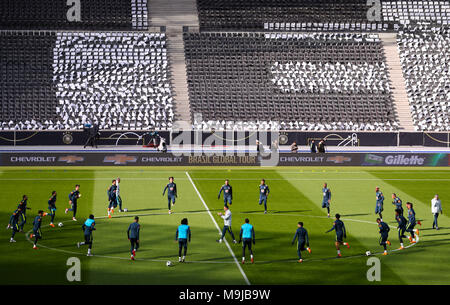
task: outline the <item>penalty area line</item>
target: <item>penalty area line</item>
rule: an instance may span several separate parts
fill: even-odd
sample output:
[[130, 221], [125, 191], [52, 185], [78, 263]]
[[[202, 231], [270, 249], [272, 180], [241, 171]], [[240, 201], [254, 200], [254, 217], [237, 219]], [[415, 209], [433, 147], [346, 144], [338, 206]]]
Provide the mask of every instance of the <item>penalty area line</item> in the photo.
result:
[[[197, 194], [204, 206], [219, 233], [222, 233], [218, 224], [211, 213], [206, 203], [202, 197], [191, 177], [187, 171], [185, 173], [192, 185]], [[234, 253], [226, 239], [224, 239], [224, 241], [237, 266], [243, 277], [247, 285], [251, 285], [251, 284], [246, 275], [244, 271], [240, 265]]]

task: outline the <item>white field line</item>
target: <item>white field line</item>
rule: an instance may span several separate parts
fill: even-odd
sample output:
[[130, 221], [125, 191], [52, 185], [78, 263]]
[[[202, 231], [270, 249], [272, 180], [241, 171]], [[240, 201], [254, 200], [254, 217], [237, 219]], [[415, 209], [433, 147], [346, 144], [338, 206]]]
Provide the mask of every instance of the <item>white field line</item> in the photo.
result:
[[[198, 196], [202, 202], [211, 219], [215, 225], [219, 233], [221, 232], [220, 228], [217, 223], [210, 211], [207, 205], [201, 195], [190, 176], [188, 172], [186, 170], [186, 175], [190, 181]], [[251, 285], [251, 284], [246, 275], [244, 271], [240, 265], [234, 253], [226, 239], [224, 239], [224, 241], [237, 266], [243, 277], [247, 285]]]

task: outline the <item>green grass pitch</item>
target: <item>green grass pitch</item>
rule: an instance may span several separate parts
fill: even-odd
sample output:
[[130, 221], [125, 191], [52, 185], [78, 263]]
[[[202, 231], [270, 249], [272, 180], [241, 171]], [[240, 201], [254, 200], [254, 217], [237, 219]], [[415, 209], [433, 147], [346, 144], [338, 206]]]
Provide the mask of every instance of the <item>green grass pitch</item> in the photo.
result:
[[[81, 259], [81, 284], [246, 284], [243, 272], [251, 284], [370, 284], [365, 277], [368, 267], [364, 252], [380, 253], [383, 249], [378, 244], [379, 235], [375, 221], [375, 187], [380, 186], [385, 196], [384, 220], [394, 228], [390, 231], [391, 251], [399, 247], [391, 197], [391, 192], [396, 192], [402, 200], [414, 202], [417, 218], [422, 221], [419, 243], [402, 251], [392, 252], [387, 256], [376, 255], [381, 261], [381, 284], [450, 284], [450, 246], [450, 170], [446, 168], [333, 168], [329, 167], [263, 168], [183, 168], [90, 167], [86, 168], [0, 168], [0, 212], [3, 226], [0, 230], [0, 268], [2, 272], [1, 284], [73, 284], [66, 281], [67, 259], [73, 255]], [[223, 199], [217, 200], [218, 190], [227, 177], [233, 187], [233, 231], [237, 235], [245, 218], [249, 218], [256, 231], [255, 263], [238, 266], [226, 245], [217, 243], [218, 231], [200, 198], [205, 201], [220, 228], [224, 222], [216, 213], [223, 210]], [[52, 189], [58, 192], [56, 223], [63, 222], [65, 227], [49, 228], [49, 217], [44, 217], [42, 230], [43, 236], [38, 250], [33, 250], [24, 233], [16, 233], [17, 243], [9, 243], [11, 231], [5, 229], [11, 214], [25, 193], [29, 198], [28, 220], [24, 231], [31, 231], [31, 223], [38, 209], [47, 210], [47, 201]], [[331, 214], [340, 213], [347, 227], [350, 249], [342, 249], [343, 259], [335, 259], [334, 232], [324, 234], [332, 225], [333, 219], [326, 218], [326, 210], [321, 208], [321, 187], [326, 181], [332, 192]], [[177, 264], [177, 245], [174, 240], [176, 228], [184, 217], [188, 217], [193, 235], [185, 264]], [[115, 213], [112, 219], [105, 218], [107, 205], [106, 191], [113, 177], [121, 176], [121, 194], [127, 213]], [[312, 254], [304, 254], [305, 261], [301, 264], [296, 263], [296, 247], [290, 245], [298, 221], [303, 221], [310, 235]], [[91, 212], [97, 217], [97, 229], [94, 233], [93, 257], [86, 257], [86, 248], [78, 249], [75, 242], [82, 240], [81, 224]], [[135, 261], [129, 260], [129, 243], [126, 236], [126, 231], [135, 214], [141, 217], [141, 248]], [[81, 185], [80, 192], [78, 222], [74, 222], [63, 212], [68, 205], [68, 194], [76, 183]], [[179, 195], [172, 216], [167, 213], [167, 198], [161, 194], [169, 176], [174, 176]], [[430, 201], [435, 193], [439, 193], [443, 204], [444, 214], [439, 217], [440, 231], [431, 230], [432, 220]], [[264, 215], [262, 206], [258, 206], [258, 186], [261, 178], [265, 178], [271, 190], [268, 201], [269, 213]], [[241, 257], [241, 245], [229, 244], [239, 262]], [[170, 269], [164, 264], [168, 259], [175, 263]], [[200, 194], [198, 194], [187, 174], [188, 173]]]

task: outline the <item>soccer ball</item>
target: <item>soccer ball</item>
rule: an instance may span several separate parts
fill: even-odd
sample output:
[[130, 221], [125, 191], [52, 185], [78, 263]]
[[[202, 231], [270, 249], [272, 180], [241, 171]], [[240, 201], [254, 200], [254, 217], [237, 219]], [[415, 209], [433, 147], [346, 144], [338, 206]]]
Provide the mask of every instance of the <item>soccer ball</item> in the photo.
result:
[[172, 266], [172, 262], [171, 261], [167, 261], [166, 264], [167, 268], [168, 267]]
[[61, 222], [59, 223], [58, 224], [59, 227], [63, 227], [65, 225]]
[[126, 208], [124, 208], [124, 212], [128, 212], [128, 209]]
[[365, 255], [366, 253], [366, 256], [370, 256], [371, 254], [371, 252], [370, 251], [366, 251]]

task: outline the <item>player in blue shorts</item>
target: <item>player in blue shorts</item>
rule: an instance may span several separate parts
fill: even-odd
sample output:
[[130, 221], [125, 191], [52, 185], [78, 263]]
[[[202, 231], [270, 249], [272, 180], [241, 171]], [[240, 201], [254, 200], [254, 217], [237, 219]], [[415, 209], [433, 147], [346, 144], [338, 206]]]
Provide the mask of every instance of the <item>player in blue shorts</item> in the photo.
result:
[[343, 242], [346, 237], [346, 231], [344, 223], [340, 220], [340, 214], [336, 214], [335, 217], [336, 218], [331, 229], [326, 232], [327, 233], [332, 231], [335, 230], [336, 234], [336, 239], [335, 244], [337, 252], [337, 257], [339, 258], [341, 257], [340, 246], [341, 245], [347, 246], [347, 248], [351, 248], [350, 247], [348, 242]]
[[407, 238], [406, 237], [404, 234], [406, 230], [407, 222], [406, 218], [403, 215], [403, 211], [399, 210], [396, 210], [396, 220], [398, 224], [398, 234], [400, 245], [399, 251], [404, 249], [403, 238]]
[[56, 207], [56, 203], [57, 195], [56, 191], [53, 191], [50, 198], [49, 197], [48, 204], [49, 214], [51, 217], [50, 227], [55, 227], [54, 223], [54, 220], [57, 208]]
[[109, 201], [107, 212], [108, 218], [111, 218], [114, 213], [114, 210], [117, 206], [117, 200], [116, 193], [117, 189], [116, 180], [114, 179], [113, 178], [111, 186], [107, 189], [108, 202]]
[[47, 213], [45, 213], [41, 210], [39, 210], [38, 213], [33, 222], [33, 232], [34, 233], [30, 234], [30, 239], [34, 238], [33, 249], [38, 249], [37, 244], [38, 240], [41, 239], [42, 239], [41, 225], [42, 221], [42, 217], [47, 215]]
[[172, 214], [172, 208], [175, 204], [175, 203], [177, 196], [177, 187], [175, 183], [174, 182], [174, 177], [169, 177], [169, 182], [165, 187], [163, 193], [163, 197], [167, 189], [168, 190], [167, 194], [168, 198], [168, 206], [169, 214]]
[[[416, 243], [418, 239], [419, 231], [418, 229], [415, 229], [416, 224], [416, 219], [415, 212], [413, 208], [413, 203], [409, 202], [406, 203], [406, 204], [408, 211], [408, 218], [409, 222], [407, 227], [406, 232], [408, 232], [412, 235], [409, 238], [410, 242], [412, 243]], [[417, 236], [416, 238], [415, 234], [416, 232]]]
[[393, 201], [392, 203], [395, 207], [395, 211], [400, 210], [401, 215], [403, 215], [403, 213], [402, 200], [395, 194], [397, 193], [393, 193], [392, 196]]
[[[292, 241], [292, 245], [294, 244], [296, 239], [298, 239], [297, 244], [298, 263], [304, 262], [301, 255], [301, 251], [307, 250], [311, 254], [311, 250], [309, 246], [309, 239], [307, 230], [303, 227], [303, 222], [298, 222], [298, 227]], [[306, 248], [305, 250], [305, 246], [306, 244]]]
[[225, 180], [225, 183], [221, 188], [218, 195], [218, 198], [219, 200], [222, 192], [223, 191], [224, 206], [228, 207], [228, 204], [232, 205], [232, 188], [230, 184], [229, 183], [229, 179]]
[[390, 230], [389, 226], [379, 218], [377, 218], [376, 222], [377, 222], [379, 230], [380, 236], [381, 234], [380, 241], [380, 245], [383, 246], [384, 250], [383, 256], [388, 254], [387, 249], [387, 245], [391, 246], [391, 242], [388, 239], [388, 234]]
[[322, 204], [322, 208], [326, 208], [327, 210], [327, 216], [330, 217], [330, 212], [331, 194], [331, 190], [327, 187], [327, 183], [324, 183], [324, 185], [322, 191], [323, 197]]
[[19, 208], [15, 210], [10, 218], [10, 221], [8, 225], [7, 229], [11, 228], [12, 232], [10, 240], [11, 243], [15, 243], [16, 242], [14, 239], [16, 233], [19, 232], [19, 220], [21, 212], [21, 209]]
[[378, 214], [380, 219], [382, 220], [382, 213], [384, 209], [383, 207], [384, 203], [384, 196], [382, 192], [381, 192], [379, 187], [376, 187], [376, 201], [375, 214]]
[[140, 242], [139, 238], [140, 230], [139, 217], [135, 215], [134, 222], [130, 224], [128, 229], [127, 232], [128, 240], [130, 241], [131, 245], [130, 251], [131, 253], [131, 260], [135, 260], [136, 252], [139, 248], [139, 244]]
[[269, 187], [265, 184], [265, 180], [263, 179], [262, 178], [259, 188], [259, 204], [260, 206], [263, 202], [264, 204], [264, 214], [267, 214], [267, 199], [268, 195], [270, 192]]

